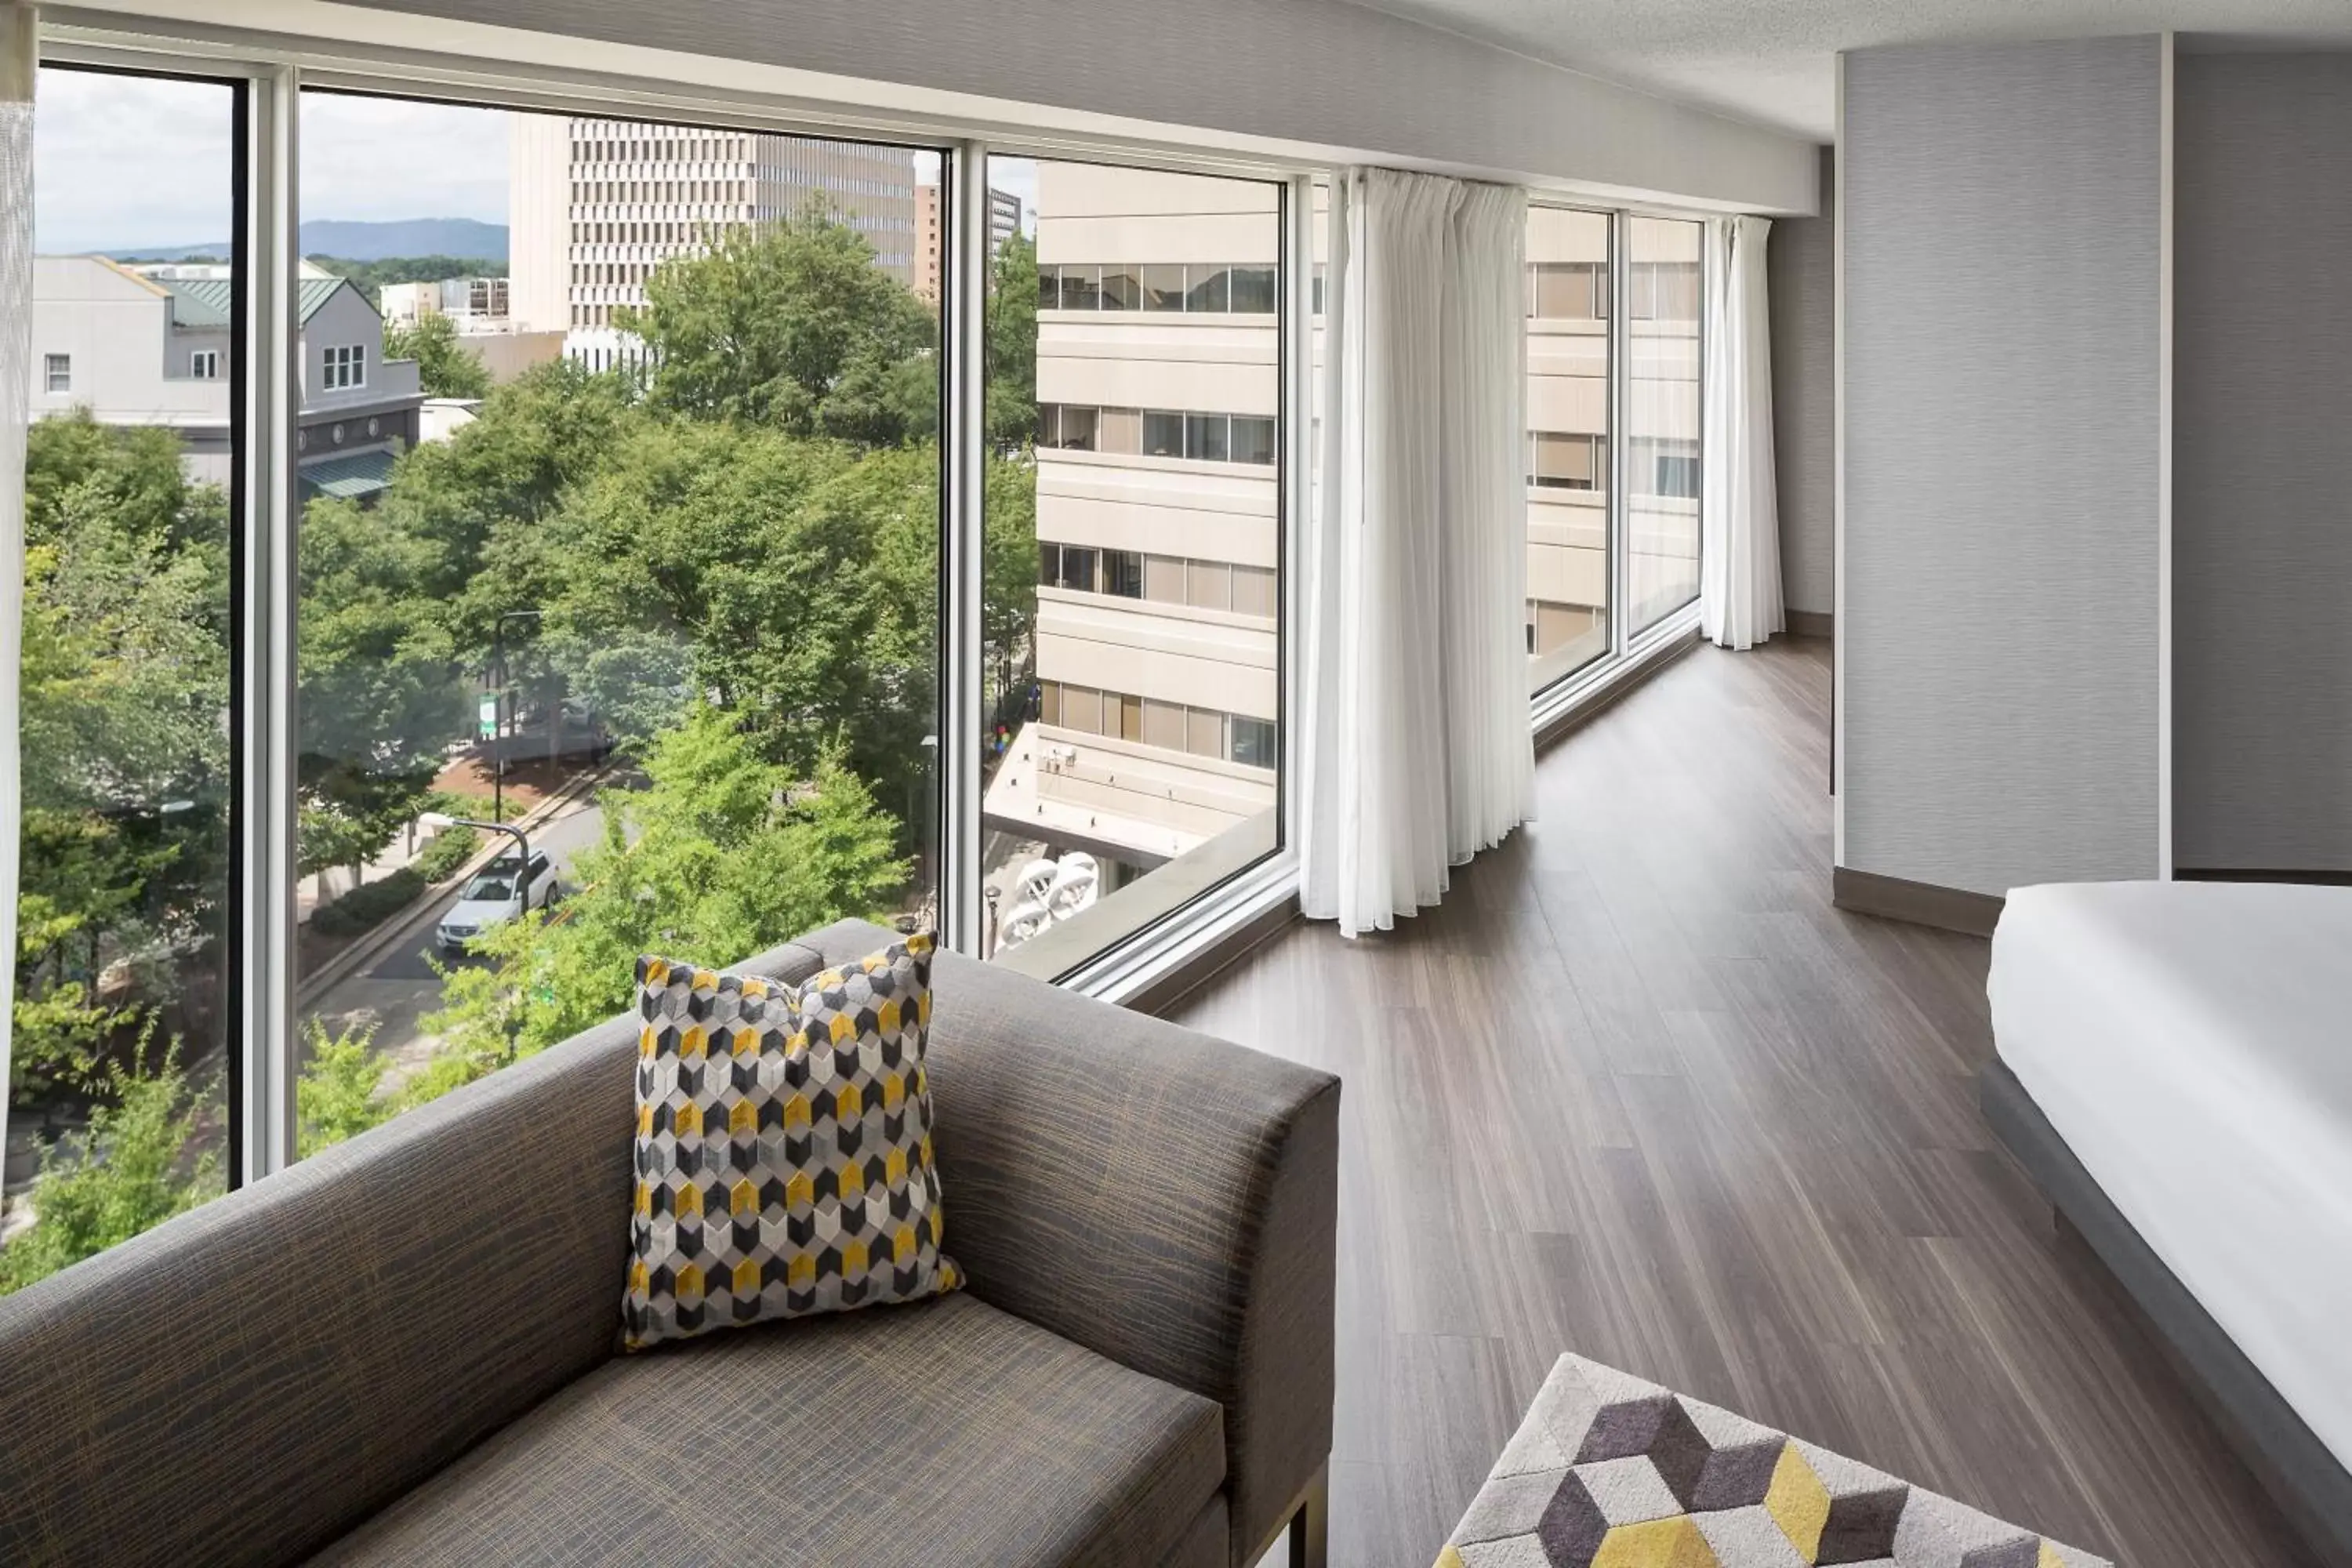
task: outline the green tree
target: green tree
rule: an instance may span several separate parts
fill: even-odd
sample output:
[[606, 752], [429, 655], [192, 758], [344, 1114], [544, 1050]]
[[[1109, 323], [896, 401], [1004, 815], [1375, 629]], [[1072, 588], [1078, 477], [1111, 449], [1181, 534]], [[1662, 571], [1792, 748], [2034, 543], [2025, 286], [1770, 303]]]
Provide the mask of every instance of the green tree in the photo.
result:
[[780, 225], [724, 230], [702, 255], [667, 263], [648, 279], [645, 310], [617, 311], [615, 324], [644, 340], [654, 365], [649, 397], [657, 409], [692, 418], [743, 421], [801, 436], [829, 435], [866, 446], [893, 445], [933, 433], [939, 395], [936, 323], [929, 310], [908, 288], [876, 265], [874, 249], [857, 230], [818, 202]]
[[765, 761], [727, 712], [698, 702], [648, 748], [644, 790], [605, 794], [603, 840], [574, 858], [581, 889], [553, 913], [536, 911], [492, 929], [475, 944], [490, 963], [452, 970], [446, 977], [442, 1009], [423, 1022], [446, 1043], [416, 1090], [449, 1089], [516, 1056], [530, 1054], [626, 1009], [636, 957], [650, 952], [711, 965], [738, 962], [818, 924], [882, 910], [904, 883], [909, 867], [895, 854], [896, 826], [860, 778], [829, 756], [804, 777]]
[[391, 1062], [373, 1047], [373, 1026], [359, 1026], [331, 1035], [323, 1022], [314, 1017], [306, 1026], [308, 1058], [297, 1083], [297, 1158], [304, 1158], [376, 1126], [400, 1109], [383, 1090]]
[[113, 1085], [114, 1103], [94, 1109], [87, 1132], [49, 1150], [30, 1197], [37, 1223], [0, 1250], [0, 1295], [14, 1291], [120, 1243], [219, 1194], [223, 1185], [215, 1154], [195, 1152], [203, 1132], [205, 1096], [193, 1091], [177, 1062], [167, 1060], [152, 1077], [117, 1073]]
[[82, 414], [37, 423], [28, 433], [18, 729], [21, 745], [20, 869], [11, 1092], [18, 1097], [103, 1091], [114, 1063], [131, 1059], [141, 1019], [171, 1004], [191, 1035], [210, 1034], [202, 1002], [175, 982], [176, 956], [209, 944], [225, 874], [228, 593], [225, 502], [217, 488], [189, 483], [169, 432], [101, 426]]
[[297, 769], [302, 808], [297, 868], [306, 874], [337, 865], [360, 866], [379, 852], [418, 809], [452, 742], [467, 732], [468, 701], [445, 605], [417, 591], [436, 558], [433, 542], [414, 537], [397, 520], [367, 511], [349, 500], [320, 498], [306, 508], [298, 562], [302, 633], [298, 656], [300, 742]]
[[1035, 374], [1039, 289], [1034, 242], [1024, 235], [1009, 236], [997, 250], [992, 268], [985, 338], [986, 428], [991, 446], [1001, 454], [1013, 454], [1035, 442], [1037, 428]]
[[454, 320], [437, 311], [421, 316], [413, 326], [386, 325], [383, 336], [383, 355], [386, 360], [411, 359], [418, 363], [420, 385], [426, 397], [476, 399], [486, 397], [491, 386], [491, 376], [478, 356], [460, 343]]

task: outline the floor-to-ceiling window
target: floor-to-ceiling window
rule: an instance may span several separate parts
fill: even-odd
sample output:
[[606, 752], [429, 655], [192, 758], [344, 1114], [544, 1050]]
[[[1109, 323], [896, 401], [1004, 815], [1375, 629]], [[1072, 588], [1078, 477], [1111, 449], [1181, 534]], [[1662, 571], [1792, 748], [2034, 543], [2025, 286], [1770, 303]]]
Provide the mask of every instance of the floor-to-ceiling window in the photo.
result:
[[[302, 96], [299, 477], [299, 1152], [335, 1142], [619, 1012], [640, 952], [727, 964], [844, 916], [929, 926], [936, 920], [941, 526], [939, 153], [903, 146], [309, 92]], [[356, 350], [365, 378], [338, 377], [336, 353]]]
[[1040, 973], [1065, 973], [1276, 847], [1281, 767], [1283, 185], [1097, 163], [995, 157], [988, 182], [1023, 199], [1030, 231], [992, 237], [987, 605], [983, 951]]
[[1706, 284], [1703, 257], [1704, 224], [1695, 221], [1638, 216], [1627, 219], [1625, 465], [1628, 622], [1634, 636], [1695, 600], [1699, 589], [1702, 305]]
[[34, 374], [28, 437], [19, 708], [22, 796], [5, 1188], [0, 1221], [0, 1293], [16, 1289], [119, 1242], [222, 1190], [228, 1176], [237, 1074], [230, 1031], [236, 746], [233, 612], [238, 561], [231, 494], [241, 419], [235, 394], [238, 87], [224, 82], [46, 68], [39, 72], [30, 334]]
[[1528, 211], [1527, 236], [1528, 598], [1526, 632], [1533, 687], [1539, 689], [1604, 658], [1612, 648], [1611, 439], [1613, 218], [1607, 214], [1533, 205]]

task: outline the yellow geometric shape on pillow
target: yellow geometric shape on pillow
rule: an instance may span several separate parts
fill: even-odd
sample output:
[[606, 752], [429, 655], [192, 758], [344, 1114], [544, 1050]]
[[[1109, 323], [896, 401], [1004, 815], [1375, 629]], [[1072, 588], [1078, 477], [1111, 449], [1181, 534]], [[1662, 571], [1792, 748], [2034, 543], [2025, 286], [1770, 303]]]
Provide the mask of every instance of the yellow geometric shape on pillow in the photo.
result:
[[700, 1135], [703, 1121], [701, 1107], [696, 1100], [688, 1100], [679, 1104], [675, 1110], [673, 1120], [674, 1130], [681, 1137]]
[[798, 1210], [811, 1206], [814, 1202], [813, 1180], [805, 1171], [795, 1171], [787, 1183], [785, 1199], [788, 1209]]
[[1825, 1487], [1792, 1442], [1784, 1444], [1763, 1504], [1804, 1562], [1811, 1563], [1816, 1560], [1822, 1536], [1831, 1512], [1831, 1500]]
[[648, 965], [645, 984], [650, 986], [661, 986], [667, 983], [669, 972], [667, 963], [661, 961], [653, 961]]
[[928, 1090], [927, 1068], [918, 1065], [915, 1070], [913, 1081], [913, 1092], [919, 1097], [927, 1094]]
[[921, 1165], [926, 1170], [931, 1169], [933, 1163], [933, 1154], [931, 1139], [928, 1131], [920, 1140], [919, 1145]]
[[931, 993], [927, 989], [919, 995], [919, 1022], [927, 1026], [931, 1015]]
[[707, 969], [698, 968], [693, 971], [692, 985], [695, 990], [714, 990], [719, 983], [716, 972]]
[[649, 1268], [646, 1261], [641, 1258], [633, 1262], [630, 1273], [630, 1287], [633, 1291], [642, 1295], [647, 1291], [649, 1283]]
[[904, 1185], [907, 1173], [905, 1151], [901, 1148], [893, 1145], [887, 1152], [886, 1157], [886, 1184], [894, 1189]]
[[899, 1002], [894, 998], [886, 1001], [877, 1012], [877, 1027], [879, 1032], [885, 1035], [894, 1034], [898, 1030]]
[[854, 1238], [845, 1243], [842, 1250], [842, 1263], [844, 1277], [847, 1279], [861, 1279], [867, 1270], [868, 1261], [868, 1247], [863, 1240]]
[[680, 1217], [701, 1215], [704, 1207], [703, 1193], [698, 1183], [688, 1181], [680, 1187], [677, 1193], [676, 1212]]
[[757, 1187], [749, 1178], [738, 1178], [730, 1190], [730, 1212], [733, 1216], [740, 1218], [757, 1215], [760, 1206]]
[[733, 1054], [739, 1058], [757, 1055], [761, 1047], [760, 1031], [756, 1027], [742, 1025], [734, 1031], [733, 1043]]
[[2068, 1568], [2064, 1556], [2051, 1543], [2046, 1540], [2041, 1542], [2037, 1568]]
[[1685, 1515], [1612, 1528], [1592, 1559], [1591, 1568], [1719, 1568], [1719, 1561], [1691, 1517]]
[[836, 1118], [845, 1122], [861, 1118], [863, 1114], [863, 1096], [856, 1082], [843, 1082], [835, 1091]]
[[657, 1031], [649, 1025], [641, 1029], [640, 1045], [640, 1058], [651, 1058], [657, 1052]]
[[731, 1292], [740, 1298], [757, 1294], [760, 1289], [761, 1270], [760, 1263], [754, 1259], [747, 1258], [739, 1261], [732, 1269]]
[[814, 1283], [816, 1268], [814, 1258], [808, 1253], [797, 1253], [789, 1259], [787, 1273], [787, 1284], [793, 1288], [804, 1288]]
[[686, 1028], [681, 1036], [680, 1055], [682, 1059], [698, 1059], [707, 1056], [708, 1034], [704, 1026], [698, 1024], [691, 1024]]
[[845, 977], [841, 970], [834, 969], [822, 972], [806, 984], [808, 989], [821, 992], [836, 988], [841, 985]]
[[681, 1303], [698, 1300], [705, 1294], [704, 1272], [698, 1265], [688, 1264], [677, 1271], [675, 1292]]
[[896, 1111], [903, 1103], [905, 1093], [904, 1079], [900, 1074], [890, 1072], [885, 1074], [880, 1081], [881, 1102], [885, 1111]]
[[649, 1102], [639, 1104], [637, 1119], [637, 1136], [641, 1138], [651, 1138], [654, 1131], [654, 1106]]
[[893, 1236], [893, 1263], [906, 1263], [915, 1253], [918, 1246], [912, 1226], [901, 1225]]
[[807, 1130], [811, 1124], [811, 1103], [805, 1095], [796, 1093], [786, 1100], [783, 1107], [783, 1124], [786, 1130]]
[[854, 1019], [847, 1013], [836, 1013], [832, 1017], [829, 1027], [830, 1038], [835, 1045], [845, 1039], [855, 1037], [857, 1032]]
[[652, 1190], [649, 1184], [641, 1181], [635, 1185], [634, 1202], [635, 1212], [641, 1216], [650, 1216]]
[[757, 1108], [751, 1100], [740, 1100], [730, 1108], [729, 1115], [729, 1127], [730, 1133], [740, 1134], [756, 1130]]
[[845, 1202], [863, 1196], [865, 1184], [863, 1171], [858, 1162], [852, 1160], [844, 1163], [837, 1168], [838, 1194]]
[[1465, 1562], [1456, 1549], [1453, 1544], [1449, 1543], [1443, 1547], [1433, 1568], [1466, 1568]]

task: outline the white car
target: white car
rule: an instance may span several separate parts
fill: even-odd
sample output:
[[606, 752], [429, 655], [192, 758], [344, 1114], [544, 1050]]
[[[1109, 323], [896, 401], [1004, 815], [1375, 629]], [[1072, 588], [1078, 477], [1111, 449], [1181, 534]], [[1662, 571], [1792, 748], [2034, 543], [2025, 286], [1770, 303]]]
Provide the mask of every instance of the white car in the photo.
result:
[[544, 852], [534, 851], [530, 855], [526, 874], [519, 880], [516, 875], [517, 863], [511, 855], [494, 861], [466, 884], [457, 903], [443, 916], [435, 931], [437, 943], [445, 952], [462, 952], [472, 939], [529, 909], [551, 907], [559, 894], [559, 881], [551, 859]]

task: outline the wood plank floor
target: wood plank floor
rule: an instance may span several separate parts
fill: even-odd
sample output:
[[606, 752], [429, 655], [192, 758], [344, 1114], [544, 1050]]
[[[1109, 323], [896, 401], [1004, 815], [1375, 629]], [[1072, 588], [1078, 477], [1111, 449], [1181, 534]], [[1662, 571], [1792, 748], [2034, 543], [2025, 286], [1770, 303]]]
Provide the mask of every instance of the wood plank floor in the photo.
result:
[[2196, 1410], [2137, 1319], [1993, 1141], [1976, 1107], [1972, 1074], [1991, 1055], [1983, 990], [1988, 944], [1831, 909], [1827, 645], [1798, 642], [1736, 655], [1704, 647], [1538, 760], [1538, 822], [1457, 874], [1447, 901], [1384, 937], [1346, 943], [1327, 925], [1296, 925], [1191, 999], [1176, 1016], [1193, 1026], [1344, 1076], [1333, 1557], [1349, 1568], [1426, 1568], [1559, 1352], [1573, 1351], [1723, 1405], [2137, 1568], [2307, 1563], [2254, 1484]]

